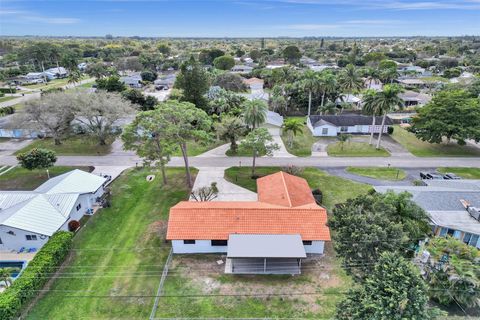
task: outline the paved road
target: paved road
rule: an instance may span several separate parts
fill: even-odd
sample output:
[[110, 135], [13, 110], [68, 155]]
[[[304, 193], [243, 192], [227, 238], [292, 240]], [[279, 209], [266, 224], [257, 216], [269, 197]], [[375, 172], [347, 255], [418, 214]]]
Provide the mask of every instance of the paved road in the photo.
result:
[[[392, 167], [407, 168], [429, 168], [449, 166], [452, 167], [480, 167], [480, 158], [465, 157], [461, 158], [448, 157], [446, 158], [428, 158], [406, 157], [393, 157], [310, 157], [302, 158], [298, 157], [294, 158], [280, 157], [263, 157], [257, 158], [257, 166], [286, 166], [290, 165], [303, 166], [312, 166], [324, 168], [328, 168], [354, 166], [388, 166], [389, 163]], [[56, 164], [76, 166], [80, 165], [105, 166], [133, 166], [142, 164], [142, 160], [134, 155], [125, 155], [119, 152], [118, 154], [102, 156], [59, 156]], [[250, 166], [252, 159], [247, 157], [190, 157], [190, 164], [194, 167], [228, 167], [242, 165]], [[0, 165], [13, 165], [17, 163], [15, 156], [0, 156]], [[177, 167], [181, 167], [184, 165], [182, 157], [173, 157], [168, 166]]]

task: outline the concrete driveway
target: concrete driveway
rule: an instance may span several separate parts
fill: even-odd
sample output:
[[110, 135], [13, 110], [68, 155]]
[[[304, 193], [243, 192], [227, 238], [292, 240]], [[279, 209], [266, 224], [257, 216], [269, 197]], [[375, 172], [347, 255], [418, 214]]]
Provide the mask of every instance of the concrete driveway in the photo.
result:
[[225, 167], [214, 167], [216, 168], [208, 167], [198, 167], [199, 171], [196, 177], [194, 185], [192, 190], [196, 190], [199, 188], [206, 186], [210, 186], [212, 182], [216, 182], [219, 192], [217, 198], [212, 201], [257, 201], [257, 194], [251, 191], [229, 182], [224, 179], [224, 175]]
[[0, 155], [11, 155], [17, 151], [27, 146], [34, 141], [31, 139], [10, 139], [10, 140], [2, 142], [0, 142]]

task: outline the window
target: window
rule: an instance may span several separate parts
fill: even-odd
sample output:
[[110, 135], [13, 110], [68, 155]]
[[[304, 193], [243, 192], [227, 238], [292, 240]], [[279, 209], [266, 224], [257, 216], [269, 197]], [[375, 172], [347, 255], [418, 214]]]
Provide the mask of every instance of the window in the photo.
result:
[[474, 246], [476, 246], [478, 242], [479, 239], [479, 235], [472, 235], [471, 239], [470, 240], [469, 245]]
[[469, 233], [465, 233], [463, 240], [463, 241], [465, 244], [469, 244], [470, 240], [472, 236], [473, 235]]
[[79, 211], [81, 208], [81, 204], [80, 203], [76, 206], [76, 210]]
[[186, 244], [194, 244], [197, 242], [194, 240], [183, 240], [183, 243]]
[[446, 236], [447, 232], [448, 229], [446, 228], [441, 228], [439, 236], [440, 235], [441, 237]]
[[35, 235], [26, 235], [26, 240], [30, 241], [34, 241], [37, 240], [37, 236]]
[[322, 128], [322, 135], [328, 135], [328, 128]]
[[448, 229], [447, 234], [447, 235], [452, 236], [454, 235], [455, 231], [454, 229]]
[[3, 244], [1, 237], [0, 239], [0, 244]]
[[342, 132], [347, 132], [348, 131], [348, 127], [346, 126], [342, 126], [340, 130]]
[[228, 242], [228, 240], [211, 240], [211, 246], [227, 246]]
[[14, 232], [10, 230], [10, 231], [7, 232], [7, 234], [15, 236], [15, 233]]
[[303, 243], [303, 245], [312, 245], [312, 241], [302, 241]]

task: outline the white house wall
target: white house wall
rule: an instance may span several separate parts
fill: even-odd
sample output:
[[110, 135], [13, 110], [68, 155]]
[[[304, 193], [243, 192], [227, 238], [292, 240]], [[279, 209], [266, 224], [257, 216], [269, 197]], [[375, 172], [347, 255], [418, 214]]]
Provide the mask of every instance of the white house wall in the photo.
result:
[[[362, 125], [348, 126], [346, 131], [341, 131], [341, 127], [332, 126], [327, 124], [313, 128], [307, 121], [307, 125], [312, 133], [313, 136], [317, 137], [321, 136], [328, 137], [333, 137], [343, 133], [346, 134], [369, 134], [372, 129], [372, 125]], [[379, 133], [381, 129], [381, 125], [376, 125], [373, 129], [375, 133]], [[384, 126], [383, 134], [388, 132], [388, 126]], [[325, 134], [323, 133], [323, 129], [328, 129], [328, 132]]]
[[[23, 247], [27, 249], [32, 248], [39, 249], [47, 242], [49, 238], [48, 236], [11, 227], [2, 225], [0, 225], [0, 238], [2, 242], [0, 245], [0, 250], [13, 250], [17, 251]], [[36, 235], [38, 240], [26, 240], [26, 235]], [[9, 231], [13, 231], [14, 235], [8, 234]]]
[[[184, 254], [207, 253], [227, 253], [228, 246], [211, 246], [211, 240], [196, 240], [194, 244], [184, 244], [183, 240], [172, 240], [171, 243], [172, 243], [173, 253], [178, 254]], [[304, 245], [305, 252], [311, 254], [323, 254], [324, 250], [324, 241], [312, 241], [312, 245]]]

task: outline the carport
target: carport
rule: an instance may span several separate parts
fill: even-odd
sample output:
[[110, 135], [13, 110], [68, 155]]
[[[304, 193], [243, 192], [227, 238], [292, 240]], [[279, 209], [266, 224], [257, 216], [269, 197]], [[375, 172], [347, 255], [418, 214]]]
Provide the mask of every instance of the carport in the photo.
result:
[[263, 235], [241, 234], [231, 234], [228, 241], [227, 258], [225, 273], [236, 274], [301, 274], [301, 260], [307, 256], [300, 235]]

